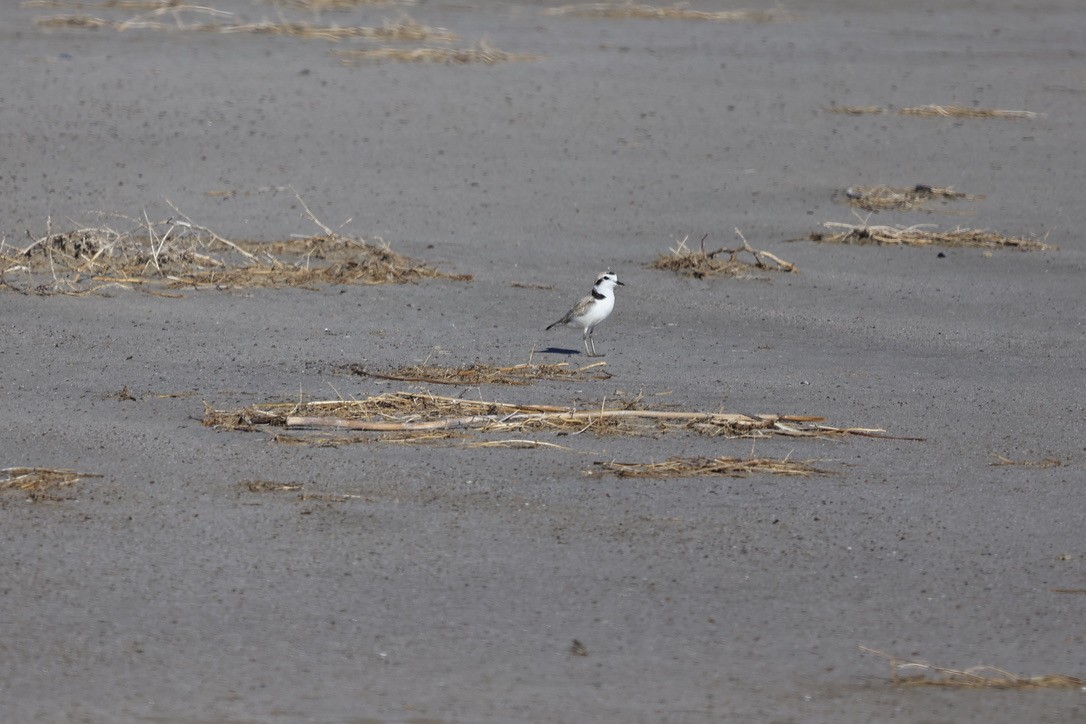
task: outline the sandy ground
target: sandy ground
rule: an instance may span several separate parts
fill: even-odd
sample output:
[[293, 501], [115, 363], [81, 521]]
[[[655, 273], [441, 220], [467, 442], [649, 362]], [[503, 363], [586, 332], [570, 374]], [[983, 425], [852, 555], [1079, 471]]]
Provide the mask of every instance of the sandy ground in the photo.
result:
[[[293, 186], [323, 220], [475, 280], [287, 290], [189, 291], [179, 300], [122, 290], [86, 297], [0, 294], [0, 465], [64, 467], [99, 474], [43, 503], [0, 493], [0, 721], [618, 722], [1063, 722], [1086, 720], [1086, 692], [894, 688], [889, 667], [859, 646], [958, 668], [987, 663], [1025, 675], [1086, 675], [1086, 597], [1052, 590], [1086, 588], [1083, 487], [1086, 458], [1086, 241], [1086, 125], [1086, 9], [1078, 0], [908, 3], [829, 0], [802, 4], [803, 19], [768, 24], [584, 19], [543, 15], [544, 4], [434, 1], [408, 8], [415, 20], [542, 60], [489, 66], [339, 65], [328, 50], [366, 43], [191, 32], [34, 29], [33, 17], [73, 11], [124, 19], [125, 10], [0, 7], [0, 233], [11, 244], [92, 218], [94, 210], [167, 217], [165, 200], [229, 238], [273, 240], [314, 231], [286, 186]], [[638, 438], [535, 435], [573, 449], [470, 449], [456, 444], [311, 447], [276, 444], [264, 433], [218, 432], [200, 425], [204, 400], [222, 409], [273, 400], [350, 397], [413, 387], [342, 374], [341, 365], [447, 364], [582, 361], [577, 330], [543, 332], [609, 266], [624, 279], [615, 313], [595, 335], [612, 380], [434, 392], [513, 401], [587, 405], [643, 393], [649, 403], [693, 409], [825, 415], [830, 424], [881, 428], [910, 440], [716, 439], [681, 433]], [[786, 244], [854, 214], [833, 197], [852, 184], [945, 185], [988, 198], [920, 212], [880, 213], [877, 223], [965, 225], [1043, 237], [1060, 249], [1045, 253]], [[584, 475], [599, 460], [646, 461], [676, 455], [751, 454], [816, 460], [834, 476], [632, 480]], [[645, 266], [681, 236], [732, 245], [734, 228], [802, 270], [768, 279], [689, 281]], [[1031, 121], [828, 114], [829, 104], [901, 107], [934, 103], [1043, 112]], [[345, 503], [244, 489], [249, 478], [301, 483], [309, 494], [348, 494]], [[374, 25], [401, 12], [394, 6], [324, 14], [325, 23]], [[277, 17], [269, 5], [222, 0], [214, 6], [255, 20]]]

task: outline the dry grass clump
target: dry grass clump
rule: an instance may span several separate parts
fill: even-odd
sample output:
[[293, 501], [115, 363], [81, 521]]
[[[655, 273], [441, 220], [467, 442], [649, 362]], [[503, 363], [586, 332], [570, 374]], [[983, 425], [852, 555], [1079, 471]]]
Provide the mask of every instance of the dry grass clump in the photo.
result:
[[[993, 689], [1076, 689], [1086, 687], [1086, 679], [1060, 674], [1024, 677], [996, 667], [981, 665], [960, 670], [937, 666], [924, 662], [905, 660], [884, 652], [862, 646], [861, 650], [888, 661], [891, 668], [891, 680], [895, 686], [931, 686], [948, 688]], [[904, 675], [901, 672], [918, 672]]]
[[491, 46], [483, 40], [475, 46], [458, 48], [436, 47], [410, 48], [390, 48], [336, 50], [332, 52], [344, 66], [354, 66], [370, 63], [388, 62], [441, 63], [456, 65], [469, 64], [483, 64], [490, 65], [508, 62], [534, 61], [540, 59], [538, 55], [511, 53]]
[[431, 365], [418, 365], [382, 372], [368, 370], [359, 365], [349, 365], [346, 369], [358, 375], [390, 380], [423, 383], [473, 386], [482, 384], [529, 385], [545, 380], [560, 380], [573, 381], [594, 379], [607, 380], [613, 376], [602, 369], [607, 362], [599, 362], [575, 368], [564, 362], [555, 364], [521, 364], [505, 367], [499, 367], [479, 363], [463, 367], [446, 367]]
[[964, 228], [942, 231], [933, 228], [929, 225], [919, 225], [907, 227], [891, 226], [856, 225], [836, 222], [824, 222], [825, 228], [838, 230], [831, 233], [814, 232], [807, 239], [822, 243], [960, 247], [994, 249], [1013, 249], [1023, 251], [1048, 251], [1056, 248], [1036, 239], [1007, 236], [986, 230]]
[[722, 22], [770, 22], [794, 19], [796, 15], [778, 10], [756, 10], [746, 9], [723, 11], [700, 11], [688, 9], [682, 4], [667, 6], [653, 6], [627, 2], [625, 3], [596, 3], [567, 5], [546, 10], [543, 14], [555, 16], [568, 16], [592, 18], [629, 19], [665, 19]]
[[598, 462], [593, 464], [601, 467], [603, 472], [612, 473], [620, 477], [656, 478], [715, 476], [742, 477], [751, 474], [768, 474], [794, 476], [831, 475], [831, 471], [815, 467], [812, 461], [798, 461], [783, 459], [723, 456], [715, 458], [670, 458], [663, 461], [646, 463]]
[[985, 195], [971, 195], [955, 191], [950, 187], [942, 188], [921, 184], [909, 187], [894, 187], [881, 185], [873, 186], [850, 186], [845, 192], [849, 205], [871, 211], [894, 210], [916, 210], [925, 206], [927, 202], [934, 200], [948, 201], [953, 200], [979, 201], [984, 199]]
[[1031, 119], [1043, 114], [1022, 110], [1008, 110], [966, 107], [953, 105], [946, 106], [934, 105], [924, 105], [904, 108], [898, 110], [898, 114], [932, 117], [983, 118], [1018, 119]]
[[309, 219], [321, 228], [322, 234], [272, 243], [231, 241], [195, 223], [170, 204], [177, 216], [161, 221], [116, 215], [110, 218], [126, 222], [120, 230], [109, 226], [86, 227], [63, 233], [49, 232], [21, 249], [0, 242], [0, 285], [23, 293], [56, 294], [86, 294], [117, 287], [150, 291], [163, 288], [311, 287], [321, 285], [408, 283], [427, 278], [470, 280], [470, 276], [448, 274], [391, 250], [387, 245], [344, 236], [324, 225], [305, 207]]
[[[677, 242], [676, 248], [670, 248], [668, 253], [660, 255], [650, 266], [657, 269], [672, 271], [685, 276], [700, 278], [719, 276], [738, 277], [750, 276], [754, 271], [775, 271], [792, 272], [797, 271], [795, 265], [785, 261], [771, 253], [752, 248], [740, 231], [736, 229], [743, 245], [734, 249], [721, 248], [715, 251], [707, 252], [704, 245], [707, 234], [702, 237], [699, 250], [692, 250], [687, 247], [688, 235]], [[750, 254], [753, 258], [753, 263], [744, 261], [739, 258], [739, 254]]]
[[13, 490], [26, 493], [31, 500], [44, 500], [55, 499], [53, 491], [72, 486], [86, 478], [98, 478], [103, 476], [94, 474], [84, 473], [73, 470], [30, 467], [11, 467], [0, 470], [0, 490]]
[[402, 391], [382, 394], [359, 400], [273, 403], [254, 405], [238, 410], [217, 410], [205, 404], [204, 424], [218, 429], [252, 431], [265, 426], [284, 426], [289, 429], [311, 428], [379, 432], [428, 432], [460, 429], [478, 432], [515, 432], [541, 430], [572, 434], [589, 431], [599, 434], [639, 435], [684, 430], [725, 437], [761, 437], [773, 435], [826, 437], [851, 435], [886, 437], [882, 430], [862, 428], [836, 428], [821, 424], [822, 418], [811, 416], [766, 414], [754, 416], [732, 413], [719, 413], [643, 409], [638, 398], [620, 405], [603, 403], [586, 408], [508, 403], [457, 398]]

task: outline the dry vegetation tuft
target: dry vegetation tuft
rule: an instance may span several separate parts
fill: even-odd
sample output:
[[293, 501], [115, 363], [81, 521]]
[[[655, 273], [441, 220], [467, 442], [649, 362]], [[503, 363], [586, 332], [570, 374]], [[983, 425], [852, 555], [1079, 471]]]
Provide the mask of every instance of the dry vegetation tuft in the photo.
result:
[[0, 471], [0, 490], [13, 490], [26, 493], [31, 500], [51, 500], [56, 499], [53, 492], [59, 489], [66, 488], [74, 485], [85, 478], [98, 478], [103, 476], [79, 472], [74, 470], [27, 467], [10, 467]]
[[[669, 249], [670, 253], [662, 254], [651, 264], [651, 268], [672, 271], [685, 276], [700, 278], [719, 276], [738, 277], [750, 276], [757, 271], [771, 271], [792, 272], [797, 271], [796, 266], [768, 252], [752, 248], [740, 231], [736, 229], [743, 246], [732, 249], [723, 248], [707, 253], [704, 244], [708, 234], [702, 237], [699, 250], [692, 250], [687, 247], [688, 236], [678, 241], [676, 247]], [[753, 258], [753, 263], [744, 261], [739, 258], [739, 254], [750, 254]]]
[[369, 63], [392, 62], [429, 63], [442, 63], [454, 65], [471, 64], [483, 64], [490, 65], [508, 62], [538, 61], [541, 56], [508, 52], [491, 46], [483, 40], [473, 47], [453, 48], [444, 47], [396, 48], [388, 47], [369, 49], [336, 50], [332, 52], [344, 66], [355, 66]]
[[545, 380], [605, 380], [611, 378], [611, 374], [602, 369], [607, 362], [599, 362], [579, 367], [572, 367], [566, 362], [554, 364], [522, 364], [505, 367], [500, 367], [479, 363], [464, 367], [446, 367], [430, 365], [418, 365], [381, 372], [368, 370], [360, 365], [350, 365], [346, 368], [354, 374], [382, 379], [433, 384], [464, 385], [497, 384], [522, 386]]
[[231, 241], [194, 222], [170, 204], [177, 216], [154, 222], [145, 213], [141, 219], [114, 214], [107, 217], [125, 224], [119, 229], [108, 226], [85, 227], [62, 233], [49, 232], [20, 249], [0, 241], [0, 286], [24, 293], [51, 294], [87, 294], [113, 288], [138, 289], [161, 295], [157, 290], [182, 288], [311, 287], [326, 285], [409, 283], [430, 277], [470, 281], [469, 275], [451, 275], [391, 250], [387, 245], [341, 235], [319, 221], [300, 200], [310, 220], [321, 229], [322, 234], [275, 243]]
[[981, 665], [960, 670], [937, 666], [924, 662], [905, 660], [884, 652], [862, 646], [860, 650], [886, 660], [890, 664], [892, 681], [895, 686], [931, 686], [948, 688], [1027, 689], [1076, 689], [1086, 687], [1086, 679], [1060, 674], [1024, 677], [996, 667]]
[[722, 22], [771, 22], [796, 19], [795, 15], [779, 10], [758, 10], [746, 9], [722, 11], [700, 11], [688, 9], [681, 4], [669, 6], [654, 6], [627, 2], [625, 3], [596, 3], [567, 5], [546, 10], [543, 14], [555, 16], [568, 16], [592, 18], [631, 19], [665, 19]]
[[603, 472], [612, 473], [620, 477], [659, 478], [706, 476], [719, 476], [740, 477], [752, 474], [768, 474], [794, 476], [829, 475], [833, 472], [815, 467], [812, 461], [796, 461], [785, 459], [761, 458], [742, 458], [726, 456], [715, 458], [670, 458], [664, 461], [645, 463], [599, 462], [595, 463]]
[[976, 201], [983, 200], [985, 195], [971, 195], [955, 191], [951, 187], [941, 188], [920, 184], [911, 187], [871, 186], [850, 186], [845, 192], [849, 205], [871, 211], [894, 210], [917, 210], [922, 208], [930, 201], [936, 200], [945, 201], [957, 200]]
[[834, 222], [823, 222], [826, 228], [836, 230], [830, 233], [814, 232], [807, 239], [822, 243], [927, 246], [956, 247], [968, 247], [990, 249], [1010, 249], [1024, 251], [1049, 251], [1056, 248], [1034, 238], [1010, 237], [986, 230], [962, 228], [944, 231], [935, 229], [929, 225], [917, 225], [908, 227], [892, 226], [857, 225]]
[[778, 435], [797, 437], [828, 437], [853, 435], [888, 438], [882, 430], [862, 428], [836, 428], [821, 424], [822, 418], [812, 416], [767, 414], [754, 416], [732, 413], [717, 413], [643, 409], [638, 398], [619, 405], [603, 403], [585, 408], [545, 405], [517, 404], [439, 396], [426, 392], [401, 392], [382, 394], [359, 400], [271, 403], [254, 405], [238, 410], [218, 410], [206, 404], [203, 424], [223, 430], [255, 431], [265, 426], [281, 426], [291, 429], [326, 429], [405, 433], [463, 430], [482, 432], [552, 431], [560, 433], [577, 434], [590, 431], [596, 434], [639, 435], [684, 430], [725, 437], [764, 437]]

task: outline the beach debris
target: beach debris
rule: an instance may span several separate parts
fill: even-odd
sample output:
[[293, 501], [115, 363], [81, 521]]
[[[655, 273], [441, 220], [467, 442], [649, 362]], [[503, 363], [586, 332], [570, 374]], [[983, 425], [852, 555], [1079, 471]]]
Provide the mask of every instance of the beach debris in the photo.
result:
[[[225, 34], [247, 33], [265, 35], [287, 36], [305, 39], [336, 41], [355, 39], [407, 42], [455, 42], [458, 38], [455, 34], [444, 28], [425, 26], [404, 13], [395, 21], [385, 20], [381, 26], [354, 26], [328, 25], [305, 21], [284, 19], [245, 22], [238, 20], [235, 14], [209, 7], [171, 2], [157, 5], [145, 12], [125, 19], [110, 19], [86, 15], [63, 15], [39, 16], [34, 19], [35, 26], [42, 29], [91, 29], [106, 28], [121, 32], [135, 30], [202, 32]], [[123, 5], [99, 5], [94, 7], [125, 9]]]
[[839, 428], [823, 424], [824, 419], [818, 416], [769, 414], [749, 415], [734, 413], [644, 409], [637, 398], [617, 404], [604, 401], [584, 407], [510, 403], [440, 396], [427, 392], [399, 392], [380, 394], [363, 399], [270, 403], [253, 405], [237, 410], [219, 410], [206, 403], [203, 424], [222, 430], [254, 431], [267, 427], [284, 427], [289, 430], [328, 429], [383, 433], [402, 433], [459, 431], [489, 433], [545, 431], [566, 435], [576, 435], [588, 432], [598, 435], [645, 435], [687, 430], [713, 436], [755, 438], [775, 436], [832, 438], [845, 436], [890, 437], [884, 430], [868, 428]]
[[[709, 252], [705, 250], [706, 233], [702, 238], [698, 250], [692, 250], [687, 245], [689, 235], [678, 241], [675, 247], [669, 249], [669, 253], [662, 254], [649, 266], [653, 268], [675, 272], [681, 275], [699, 278], [719, 276], [738, 277], [747, 277], [758, 271], [797, 272], [796, 266], [769, 252], [752, 248], [738, 228], [736, 232], [743, 244], [735, 249], [722, 248]], [[747, 262], [740, 258], [740, 254], [748, 254], [753, 258], [753, 262]]]
[[1044, 115], [1026, 110], [1009, 110], [969, 107], [953, 105], [942, 106], [938, 105], [922, 105], [899, 109], [898, 113], [904, 115], [936, 117], [1017, 119], [1031, 119]]
[[881, 114], [887, 111], [883, 107], [870, 105], [866, 106], [852, 105], [845, 105], [841, 106], [832, 104], [823, 108], [825, 112], [849, 115], [866, 115], [868, 114], [875, 115]]
[[690, 9], [681, 3], [669, 6], [656, 6], [626, 2], [600, 2], [602, 3], [574, 4], [547, 9], [543, 14], [554, 16], [569, 16], [590, 18], [631, 19], [659, 19], [722, 22], [772, 22], [795, 19], [799, 16], [782, 10], [770, 9], [743, 9], [719, 11], [700, 11]]
[[[988, 118], [1005, 119], [1031, 119], [1043, 116], [1045, 114], [1022, 110], [1009, 110], [985, 108], [968, 107], [953, 105], [922, 105], [900, 108], [896, 112], [901, 115], [932, 117], [986, 119]], [[837, 105], [832, 103], [822, 108], [825, 112], [852, 115], [876, 115], [890, 112], [891, 109], [873, 105], [864, 106], [858, 105]]]
[[741, 477], [752, 474], [768, 474], [794, 476], [831, 475], [831, 471], [816, 467], [813, 461], [804, 461], [758, 457], [745, 457], [722, 456], [714, 458], [694, 457], [674, 457], [661, 461], [637, 463], [610, 461], [593, 463], [606, 473], [611, 473], [620, 477], [657, 478], [715, 476]]
[[497, 384], [506, 385], [528, 385], [545, 380], [605, 380], [611, 378], [611, 374], [603, 369], [607, 362], [598, 362], [574, 368], [567, 362], [553, 364], [536, 364], [528, 363], [502, 367], [480, 363], [459, 367], [448, 367], [424, 364], [404, 367], [386, 371], [374, 371], [357, 364], [348, 365], [347, 369], [354, 374], [381, 379], [432, 384], [463, 385]]
[[1037, 676], [1021, 676], [1000, 668], [984, 665], [973, 666], [966, 669], [958, 669], [936, 666], [926, 662], [908, 660], [861, 645], [859, 650], [887, 661], [891, 668], [891, 681], [896, 686], [931, 686], [947, 688], [1026, 689], [1075, 689], [1086, 688], [1086, 679], [1062, 674], [1053, 674]]
[[0, 470], [0, 491], [11, 490], [27, 493], [28, 499], [35, 501], [50, 500], [59, 500], [53, 493], [57, 490], [70, 487], [87, 478], [102, 478], [100, 475], [68, 469], [59, 469], [40, 467], [10, 467]]
[[933, 225], [895, 226], [884, 226], [830, 222], [824, 222], [823, 226], [831, 232], [813, 232], [806, 240], [823, 243], [875, 245], [966, 247], [989, 249], [1007, 249], [1023, 251], [1050, 251], [1056, 248], [1036, 238], [1013, 237], [986, 230], [957, 227], [951, 230], [940, 230]]
[[332, 50], [332, 54], [340, 60], [341, 64], [348, 66], [355, 66], [369, 63], [394, 62], [423, 63], [441, 63], [453, 65], [478, 64], [490, 65], [509, 62], [521, 62], [538, 60], [543, 56], [508, 52], [492, 46], [483, 40], [470, 47], [438, 47], [404, 48], [385, 47], [369, 49]]
[[851, 186], [843, 193], [849, 205], [871, 211], [894, 210], [915, 210], [923, 208], [929, 201], [937, 200], [944, 201], [976, 201], [985, 199], [985, 195], [972, 195], [956, 191], [950, 187], [944, 188], [920, 184], [908, 187], [897, 187], [881, 185], [869, 186]]

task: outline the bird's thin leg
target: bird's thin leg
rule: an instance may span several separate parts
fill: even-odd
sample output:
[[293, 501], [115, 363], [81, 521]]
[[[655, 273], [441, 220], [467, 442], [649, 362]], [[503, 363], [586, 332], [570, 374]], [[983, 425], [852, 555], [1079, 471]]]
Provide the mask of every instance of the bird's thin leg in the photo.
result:
[[596, 351], [594, 343], [594, 327], [588, 333], [588, 341], [591, 346], [591, 356], [596, 357], [600, 356]]
[[593, 356], [589, 349], [589, 338], [588, 329], [586, 328], [583, 333], [583, 342], [585, 351], [587, 356]]

